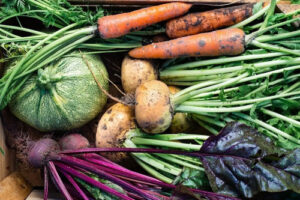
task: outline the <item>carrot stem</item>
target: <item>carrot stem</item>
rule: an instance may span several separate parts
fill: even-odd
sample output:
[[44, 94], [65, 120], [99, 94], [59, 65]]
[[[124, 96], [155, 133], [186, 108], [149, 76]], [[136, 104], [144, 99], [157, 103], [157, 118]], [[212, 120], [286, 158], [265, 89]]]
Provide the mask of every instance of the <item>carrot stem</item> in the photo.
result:
[[252, 40], [261, 35], [275, 28], [277, 28], [285, 25], [290, 24], [297, 21], [300, 21], [300, 17], [296, 17], [298, 18], [291, 19], [280, 23], [274, 24], [276, 25], [269, 26], [265, 28], [254, 32], [250, 34], [245, 37], [245, 42], [247, 46]]
[[167, 68], [166, 70], [175, 70], [190, 69], [205, 66], [213, 65], [222, 64], [239, 61], [254, 60], [256, 59], [269, 58], [280, 56], [287, 55], [286, 53], [276, 52], [272, 53], [256, 54], [250, 55], [246, 55], [231, 57], [224, 57], [214, 59], [204, 60], [197, 61], [180, 64], [168, 67]]
[[299, 52], [289, 49], [279, 46], [270, 44], [262, 43], [255, 40], [252, 40], [251, 45], [264, 49], [275, 51], [286, 53], [298, 56], [300, 56], [300, 52]]
[[276, 5], [276, 0], [271, 0], [270, 6], [269, 6], [268, 10], [267, 15], [264, 20], [259, 30], [261, 30], [267, 27], [270, 17], [274, 14], [275, 9]]
[[256, 41], [261, 42], [273, 42], [279, 40], [293, 37], [298, 36], [300, 35], [300, 30], [296, 30], [298, 31], [294, 31], [285, 33], [276, 34], [272, 35], [263, 35], [256, 38], [255, 39]]
[[293, 142], [300, 145], [300, 140], [280, 130], [260, 120], [251, 118], [251, 117], [245, 114], [241, 113], [233, 113], [233, 115], [235, 115], [241, 118], [249, 121], [259, 125], [279, 135], [280, 135], [285, 138], [288, 139]]
[[[296, 66], [293, 66], [276, 70], [270, 71], [265, 73], [259, 74], [252, 76], [244, 78], [237, 82], [238, 84], [243, 83], [250, 81], [256, 80], [262, 78], [266, 78], [272, 75], [286, 72], [295, 70], [300, 69], [300, 65]], [[197, 94], [199, 95], [195, 95], [190, 99], [195, 98], [203, 97], [204, 96], [201, 94]], [[299, 74], [297, 74], [293, 77], [299, 77]], [[206, 94], [203, 95], [208, 95], [208, 93]], [[224, 92], [226, 90], [225, 88]], [[213, 92], [216, 93], [216, 91]], [[211, 94], [213, 93], [210, 93], [209, 95]]]

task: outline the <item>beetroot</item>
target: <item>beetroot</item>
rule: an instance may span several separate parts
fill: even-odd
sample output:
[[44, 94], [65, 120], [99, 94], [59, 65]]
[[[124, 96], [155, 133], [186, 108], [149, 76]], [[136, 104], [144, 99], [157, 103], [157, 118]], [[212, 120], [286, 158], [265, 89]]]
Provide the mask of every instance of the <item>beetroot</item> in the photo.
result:
[[89, 141], [86, 138], [80, 134], [76, 133], [72, 134], [70, 134], [63, 137], [59, 140], [59, 144], [62, 150], [73, 150], [85, 148], [89, 147], [90, 145]]
[[31, 165], [38, 168], [43, 166], [47, 160], [47, 158], [49, 155], [49, 154], [57, 152], [61, 149], [60, 148], [58, 144], [55, 140], [48, 138], [44, 138], [46, 139], [42, 139], [34, 143], [30, 148], [28, 154], [28, 160]]

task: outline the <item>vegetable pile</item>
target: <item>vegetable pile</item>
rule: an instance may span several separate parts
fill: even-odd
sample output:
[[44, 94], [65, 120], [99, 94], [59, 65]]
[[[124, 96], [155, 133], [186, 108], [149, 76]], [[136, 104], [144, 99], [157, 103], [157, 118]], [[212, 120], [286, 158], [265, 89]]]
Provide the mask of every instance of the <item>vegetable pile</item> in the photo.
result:
[[[14, 146], [31, 166], [42, 169], [44, 176], [44, 199], [48, 198], [52, 182], [65, 199], [99, 199], [103, 200], [122, 199], [126, 200], [141, 199], [165, 200], [202, 199], [210, 200], [267, 199], [300, 199], [300, 185], [300, 42], [300, 31], [296, 24], [300, 22], [300, 9], [285, 13], [275, 13], [278, 0], [232, 6], [196, 13], [192, 4], [175, 2], [152, 6], [127, 12], [108, 10], [101, 8], [85, 8], [73, 5], [66, 0], [18, 0], [10, 1], [4, 0], [0, 12], [0, 62], [1, 66], [0, 93], [0, 110], [11, 113], [31, 127], [27, 128], [15, 128], [21, 133], [13, 133]], [[28, 129], [45, 134], [40, 138], [32, 138]], [[113, 94], [109, 85], [113, 86], [119, 95]]]

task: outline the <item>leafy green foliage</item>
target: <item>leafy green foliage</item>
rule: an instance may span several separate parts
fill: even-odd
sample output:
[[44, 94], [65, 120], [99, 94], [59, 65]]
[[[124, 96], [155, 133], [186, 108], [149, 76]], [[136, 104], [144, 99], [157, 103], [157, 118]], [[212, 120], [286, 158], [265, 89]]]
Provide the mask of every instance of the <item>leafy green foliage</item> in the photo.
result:
[[295, 149], [292, 151], [287, 151], [275, 147], [271, 139], [262, 135], [254, 129], [241, 123], [230, 123], [216, 136], [212, 136], [206, 140], [200, 151], [200, 156], [211, 186], [214, 192], [216, 192], [232, 196], [238, 196], [251, 198], [262, 192], [279, 192], [291, 190], [300, 194], [300, 149]]
[[47, 27], [52, 26], [59, 28], [61, 28], [73, 23], [79, 22], [83, 22], [83, 25], [91, 24], [95, 24], [96, 20], [104, 15], [104, 10], [99, 6], [96, 11], [84, 11], [81, 7], [72, 5], [66, 0], [50, 0], [46, 1], [40, 0], [6, 0], [1, 2], [5, 5], [1, 9], [0, 14], [3, 18], [8, 17], [13, 15], [20, 16], [25, 16], [34, 18], [39, 20], [43, 22]]
[[204, 171], [197, 170], [189, 168], [184, 168], [181, 174], [175, 179], [174, 184], [178, 185], [182, 185], [191, 188], [208, 190], [210, 187], [209, 188], [209, 183]]
[[[94, 198], [96, 200], [118, 200], [118, 198], [105, 192], [104, 192], [97, 188], [89, 184], [78, 178], [75, 178], [75, 180], [81, 184]], [[119, 186], [109, 181], [104, 179], [100, 179], [97, 175], [89, 173], [87, 175], [97, 181], [101, 182], [109, 187], [114, 189], [118, 191], [118, 192], [125, 193], [123, 189]]]

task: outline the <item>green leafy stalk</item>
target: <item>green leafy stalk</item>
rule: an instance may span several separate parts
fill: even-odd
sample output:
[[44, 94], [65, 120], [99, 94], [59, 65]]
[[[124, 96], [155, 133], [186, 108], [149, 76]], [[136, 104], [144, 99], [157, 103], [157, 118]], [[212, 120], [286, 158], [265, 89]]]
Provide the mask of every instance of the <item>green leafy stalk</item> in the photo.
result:
[[[139, 165], [145, 170], [153, 176], [165, 182], [170, 183], [177, 177], [182, 173], [182, 170], [187, 170], [191, 169], [203, 172], [203, 168], [198, 165], [200, 164], [199, 160], [191, 157], [168, 154], [167, 155], [163, 154], [132, 153], [132, 155]], [[200, 150], [201, 146], [195, 142], [191, 143], [191, 141], [200, 140], [204, 140], [209, 137], [204, 135], [190, 134], [186, 134], [182, 133], [178, 134], [164, 134], [150, 135], [145, 133], [138, 129], [133, 129], [128, 131], [126, 140], [123, 145], [128, 148], [149, 148], [153, 147], [166, 149], [183, 149], [189, 151], [196, 150]]]

